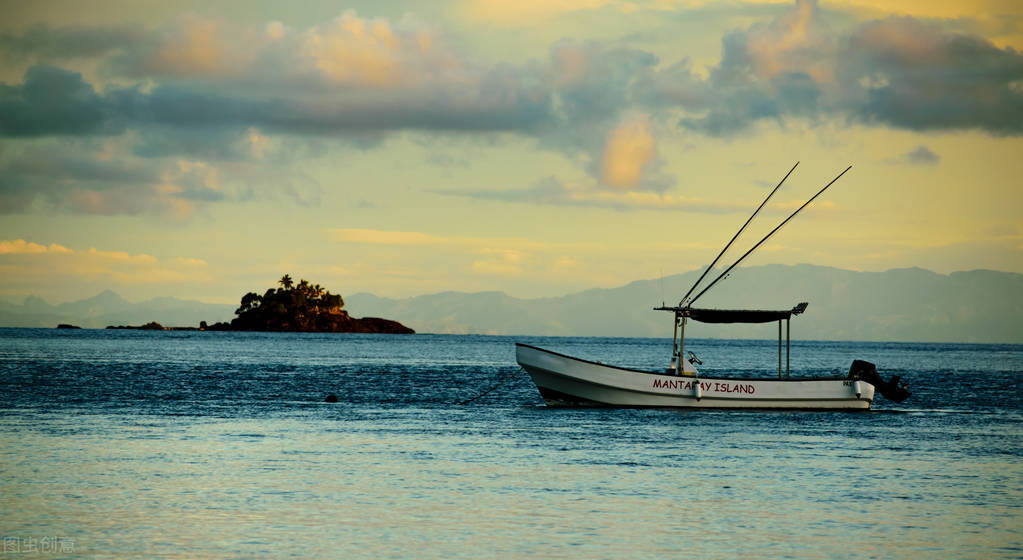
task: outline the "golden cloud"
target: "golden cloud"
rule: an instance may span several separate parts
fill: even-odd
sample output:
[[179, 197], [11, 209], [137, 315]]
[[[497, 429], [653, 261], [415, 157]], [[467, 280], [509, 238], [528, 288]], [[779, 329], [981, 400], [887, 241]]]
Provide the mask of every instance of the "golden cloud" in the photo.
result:
[[455, 55], [440, 47], [441, 42], [435, 31], [407, 20], [395, 25], [384, 19], [368, 19], [359, 17], [354, 11], [348, 10], [332, 22], [314, 28], [307, 33], [304, 40], [304, 53], [324, 76], [334, 81], [379, 87], [408, 86], [434, 80], [441, 76], [449, 78], [459, 75], [464, 66]]
[[500, 25], [511, 25], [534, 24], [541, 20], [576, 11], [596, 9], [611, 3], [611, 0], [522, 0], [511, 2], [504, 0], [470, 0], [467, 6], [467, 14], [474, 19], [484, 20]]
[[17, 239], [12, 241], [0, 241], [0, 254], [6, 255], [11, 254], [63, 254], [74, 253], [71, 249], [57, 244], [43, 245], [21, 239]]
[[148, 64], [153, 71], [173, 75], [199, 75], [214, 76], [225, 72], [237, 64], [237, 60], [228, 60], [227, 47], [223, 39], [224, 33], [216, 22], [195, 17], [187, 17], [181, 21], [173, 32], [167, 34], [163, 43], [154, 55], [149, 59]]
[[649, 120], [645, 117], [635, 117], [622, 123], [608, 134], [603, 154], [602, 181], [609, 186], [622, 189], [638, 186], [643, 176], [644, 168], [656, 158], [656, 142], [650, 130]]
[[467, 244], [462, 241], [470, 238], [434, 236], [420, 232], [388, 231], [368, 229], [346, 228], [344, 229], [332, 229], [328, 231], [332, 238], [337, 241], [365, 244], [393, 245], [406, 246]]
[[21, 239], [0, 241], [0, 255], [25, 256], [11, 266], [24, 277], [42, 277], [63, 276], [89, 279], [108, 278], [114, 283], [127, 284], [151, 284], [208, 281], [209, 277], [204, 270], [208, 263], [202, 259], [190, 257], [177, 257], [168, 262], [162, 262], [154, 256], [145, 253], [133, 254], [123, 251], [111, 251], [92, 248], [85, 251], [77, 251], [58, 244], [43, 245]]
[[100, 251], [94, 248], [90, 248], [86, 254], [95, 258], [118, 262], [136, 264], [155, 264], [158, 260], [150, 255], [142, 253], [143, 254], [132, 255], [126, 252], [120, 251]]

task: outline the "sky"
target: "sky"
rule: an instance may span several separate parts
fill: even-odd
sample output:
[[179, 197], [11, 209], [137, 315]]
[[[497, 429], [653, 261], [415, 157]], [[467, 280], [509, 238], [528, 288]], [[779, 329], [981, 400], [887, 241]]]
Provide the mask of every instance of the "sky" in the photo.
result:
[[33, 294], [54, 303], [85, 298], [110, 288], [133, 302], [161, 295], [233, 304], [247, 291], [264, 291], [286, 272], [341, 293], [405, 297], [435, 292], [500, 290], [519, 297], [552, 296], [685, 272], [706, 265], [794, 164], [797, 168], [722, 262], [728, 264], [847, 167], [853, 168], [743, 264], [802, 263], [868, 271], [917, 266], [943, 273], [980, 268], [1023, 273], [1023, 10], [1017, 1], [912, 1], [760, 2], [557, 0], [417, 2], [140, 1], [120, 0], [15, 2], [0, 1], [0, 298], [15, 302]]

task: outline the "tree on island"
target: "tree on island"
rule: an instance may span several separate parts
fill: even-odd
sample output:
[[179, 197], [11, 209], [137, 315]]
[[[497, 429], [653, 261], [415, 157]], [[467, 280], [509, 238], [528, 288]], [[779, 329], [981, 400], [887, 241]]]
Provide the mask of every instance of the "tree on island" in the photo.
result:
[[312, 285], [303, 278], [296, 286], [290, 275], [286, 274], [277, 282], [282, 288], [270, 288], [263, 295], [253, 292], [246, 293], [241, 299], [239, 308], [235, 310], [236, 318], [229, 323], [218, 323], [207, 328], [215, 330], [276, 331], [303, 332], [346, 332], [410, 334], [415, 332], [395, 321], [371, 317], [359, 319], [351, 317], [343, 308], [344, 301], [341, 295], [329, 292], [318, 284]]

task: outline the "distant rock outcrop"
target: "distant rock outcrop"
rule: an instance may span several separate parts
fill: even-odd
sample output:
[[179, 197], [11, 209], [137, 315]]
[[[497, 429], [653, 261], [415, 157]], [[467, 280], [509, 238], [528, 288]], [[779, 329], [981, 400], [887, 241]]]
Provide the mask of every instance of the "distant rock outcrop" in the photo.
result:
[[64, 323], [59, 323], [56, 328], [59, 329], [80, 329], [81, 327], [75, 325]]
[[111, 325], [106, 327], [106, 329], [127, 330], [165, 330], [164, 326], [157, 322], [153, 321], [143, 325], [137, 326], [123, 325], [115, 326]]
[[412, 334], [416, 332], [396, 321], [374, 317], [354, 318], [343, 308], [344, 302], [341, 295], [331, 293], [318, 285], [312, 285], [303, 279], [296, 286], [288, 274], [279, 281], [281, 288], [271, 288], [261, 295], [251, 292], [243, 296], [235, 318], [228, 323], [220, 322], [210, 325], [201, 322], [200, 330], [223, 331], [325, 332], [349, 333]]
[[106, 329], [123, 330], [153, 330], [160, 331], [171, 330], [175, 331], [184, 330], [199, 330], [194, 327], [165, 327], [156, 321], [152, 321], [143, 325], [137, 326], [124, 325], [114, 326], [107, 326]]
[[161, 297], [134, 303], [125, 300], [113, 292], [108, 290], [90, 298], [52, 305], [38, 297], [30, 296], [22, 302], [14, 303], [0, 299], [0, 327], [51, 328], [55, 325], [64, 324], [79, 326], [85, 329], [101, 329], [109, 325], [142, 325], [154, 319], [164, 325], [195, 325], [202, 319], [217, 321], [229, 320], [236, 306], [220, 304], [212, 304], [170, 297]]

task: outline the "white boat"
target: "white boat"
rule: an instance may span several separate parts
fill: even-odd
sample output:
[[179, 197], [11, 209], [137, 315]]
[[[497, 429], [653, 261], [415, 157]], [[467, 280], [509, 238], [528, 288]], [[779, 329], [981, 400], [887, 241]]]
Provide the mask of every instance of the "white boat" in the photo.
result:
[[[684, 408], [855, 410], [870, 410], [876, 391], [899, 403], [910, 395], [906, 387], [897, 377], [888, 382], [883, 381], [873, 364], [855, 359], [847, 377], [790, 377], [787, 365], [776, 378], [729, 376], [725, 377], [701, 377], [695, 366], [696, 356], [679, 360], [682, 348], [679, 344], [672, 365], [663, 371], [643, 371], [599, 363], [566, 355], [525, 344], [516, 343], [516, 360], [529, 375], [548, 406], [675, 407]], [[791, 313], [758, 311], [753, 313]]]
[[[671, 366], [660, 372], [644, 371], [609, 365], [565, 355], [526, 344], [516, 343], [516, 361], [531, 377], [548, 406], [678, 407], [683, 408], [858, 410], [870, 410], [876, 391], [897, 403], [911, 395], [897, 376], [885, 383], [872, 363], [855, 359], [847, 376], [791, 378], [787, 351], [790, 347], [786, 335], [784, 371], [782, 365], [782, 321], [786, 323], [786, 334], [792, 317], [804, 312], [808, 304], [803, 302], [789, 310], [774, 311], [705, 309], [691, 307], [694, 302], [793, 217], [842, 176], [844, 172], [835, 178], [693, 298], [689, 297], [706, 275], [784, 181], [779, 183], [700, 277], [678, 305], [671, 307], [661, 306], [654, 309], [673, 312], [675, 317]], [[695, 366], [702, 364], [691, 351], [684, 360], [685, 326], [688, 320], [710, 323], [761, 323], [778, 322], [778, 378], [730, 376], [722, 377], [701, 377]]]
[[836, 409], [865, 410], [871, 407], [875, 391], [874, 386], [864, 381], [838, 377], [772, 380], [763, 378], [674, 376], [665, 373], [647, 372], [596, 363], [522, 344], [516, 344], [517, 362], [528, 372], [548, 406], [602, 406], [635, 407], [800, 409]]

